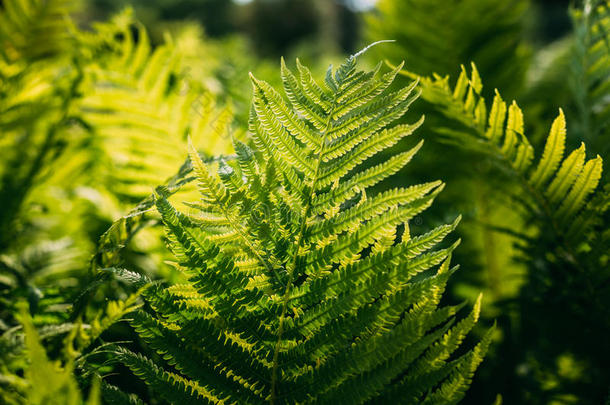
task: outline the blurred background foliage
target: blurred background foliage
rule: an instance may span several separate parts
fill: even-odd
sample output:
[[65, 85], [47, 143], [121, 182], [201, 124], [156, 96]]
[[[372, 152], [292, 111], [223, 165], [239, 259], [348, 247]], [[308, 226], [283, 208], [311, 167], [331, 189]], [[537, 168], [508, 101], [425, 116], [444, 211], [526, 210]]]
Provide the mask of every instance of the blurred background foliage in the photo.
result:
[[[279, 84], [279, 57], [291, 62], [298, 56], [320, 76], [333, 63], [371, 42], [388, 38], [397, 42], [374, 47], [365, 57], [371, 67], [381, 60], [392, 66], [406, 60], [406, 70], [420, 76], [449, 75], [454, 84], [462, 65], [476, 64], [485, 84], [481, 95], [491, 101], [497, 88], [508, 103], [515, 98], [525, 113], [525, 133], [536, 151], [542, 151], [552, 121], [561, 107], [567, 117], [567, 151], [586, 143], [588, 158], [610, 159], [610, 17], [605, 0], [499, 0], [133, 0], [128, 8], [117, 0], [47, 1], [0, 1], [0, 323], [1, 373], [0, 394], [18, 404], [30, 394], [15, 381], [24, 377], [24, 360], [7, 354], [23, 342], [19, 304], [24, 302], [51, 359], [61, 359], [87, 381], [92, 372], [111, 372], [102, 352], [103, 340], [137, 340], [127, 328], [108, 319], [119, 320], [126, 308], [109, 310], [108, 300], [126, 301], [137, 289], [139, 277], [175, 282], [181, 277], [173, 270], [148, 196], [156, 184], [175, 186], [178, 203], [190, 193], [185, 135], [189, 134], [205, 158], [232, 153], [230, 134], [245, 140], [251, 87], [248, 71], [273, 84]], [[599, 404], [608, 398], [610, 387], [610, 313], [609, 187], [598, 194], [591, 229], [576, 244], [573, 257], [557, 251], [565, 236], [546, 231], [547, 223], [516, 204], [525, 193], [497, 163], [497, 158], [442, 135], [438, 128], [459, 128], [431, 102], [420, 101], [405, 120], [426, 113], [426, 122], [417, 135], [394, 146], [394, 152], [426, 139], [418, 159], [393, 179], [394, 185], [441, 179], [448, 185], [426, 217], [410, 225], [415, 234], [463, 214], [462, 244], [455, 257], [462, 267], [453, 280], [450, 301], [473, 300], [481, 289], [485, 294], [481, 332], [497, 320], [497, 339], [463, 403], [491, 403], [499, 393], [507, 404]], [[117, 277], [99, 269], [124, 267], [138, 272]], [[77, 353], [66, 351], [64, 342], [71, 333]], [[96, 334], [88, 327], [107, 318]], [[17, 19], [14, 4], [25, 5]]]

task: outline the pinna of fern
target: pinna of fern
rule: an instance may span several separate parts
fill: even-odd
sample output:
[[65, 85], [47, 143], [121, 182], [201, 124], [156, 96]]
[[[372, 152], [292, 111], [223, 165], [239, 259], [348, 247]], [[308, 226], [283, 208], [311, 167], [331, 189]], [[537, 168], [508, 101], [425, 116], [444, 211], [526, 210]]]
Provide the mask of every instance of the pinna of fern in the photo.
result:
[[356, 70], [357, 53], [334, 71], [331, 66], [322, 84], [315, 80], [308, 69], [297, 60], [297, 75], [282, 62], [281, 73], [285, 96], [265, 82], [252, 77], [254, 93], [249, 123], [254, 147], [235, 141], [236, 159], [205, 165], [191, 145], [190, 154], [200, 193], [200, 200], [191, 204], [189, 212], [178, 212], [168, 201], [164, 187], [157, 188], [156, 206], [164, 222], [168, 245], [189, 282], [165, 288], [156, 284], [143, 293], [147, 304], [133, 316], [132, 325], [147, 344], [164, 358], [160, 363], [125, 348], [117, 348], [116, 357], [150, 386], [156, 394], [173, 403], [366, 403], [457, 403], [462, 397], [491, 340], [491, 329], [471, 351], [454, 354], [479, 317], [480, 297], [470, 314], [457, 321], [455, 315], [462, 306], [438, 306], [449, 276], [456, 270], [449, 262], [457, 243], [443, 243], [460, 219], [419, 236], [410, 235], [408, 221], [429, 207], [444, 185], [437, 181], [369, 195], [367, 189], [387, 178], [407, 164], [422, 145], [400, 153], [377, 165], [362, 165], [366, 160], [412, 133], [422, 123], [394, 124], [418, 96], [415, 82], [395, 91], [388, 90], [400, 68], [384, 74]]

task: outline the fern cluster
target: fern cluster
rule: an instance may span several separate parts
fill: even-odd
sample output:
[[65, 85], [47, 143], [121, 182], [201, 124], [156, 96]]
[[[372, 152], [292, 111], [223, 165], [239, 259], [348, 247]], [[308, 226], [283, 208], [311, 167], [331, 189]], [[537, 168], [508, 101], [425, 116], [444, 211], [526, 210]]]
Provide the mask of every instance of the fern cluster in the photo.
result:
[[[448, 184], [447, 191], [439, 198], [430, 216], [442, 218], [453, 210], [464, 214], [464, 222], [458, 231], [466, 243], [456, 253], [456, 259], [473, 270], [457, 274], [451, 294], [458, 297], [473, 297], [482, 287], [489, 292], [482, 323], [498, 320], [502, 336], [479, 374], [486, 384], [476, 385], [467, 401], [487, 401], [499, 391], [509, 403], [600, 403], [607, 397], [609, 388], [605, 364], [608, 360], [607, 345], [598, 345], [610, 331], [607, 310], [610, 283], [608, 269], [609, 223], [607, 171], [601, 169], [608, 156], [608, 34], [609, 3], [605, 0], [574, 2], [568, 11], [572, 18], [572, 30], [564, 37], [550, 44], [523, 34], [522, 27], [535, 22], [516, 15], [528, 6], [524, 1], [509, 5], [499, 1], [481, 1], [466, 7], [467, 2], [380, 2], [378, 9], [367, 17], [368, 39], [397, 38], [398, 47], [383, 54], [390, 66], [405, 58], [410, 72], [403, 71], [407, 80], [419, 79], [424, 98], [436, 113], [427, 111], [426, 137], [437, 141], [427, 159], [415, 162], [412, 177], [420, 178], [433, 170], [447, 170], [439, 173]], [[477, 64], [467, 72], [464, 68], [454, 82], [446, 75], [472, 60]], [[521, 50], [537, 48], [531, 63], [526, 63]], [[504, 101], [503, 97], [518, 97], [519, 104]], [[504, 7], [510, 7], [514, 12], [494, 14]], [[527, 69], [525, 81], [518, 70]], [[479, 73], [479, 69], [487, 85], [483, 88]], [[488, 13], [478, 13], [488, 6]]]
[[[179, 169], [185, 158], [187, 132], [209, 154], [226, 152], [230, 146], [228, 131], [232, 120], [231, 108], [218, 106], [210, 92], [185, 74], [181, 55], [168, 37], [167, 43], [153, 50], [147, 39], [146, 30], [136, 24], [129, 9], [106, 23], [95, 24], [92, 31], [79, 30], [69, 15], [76, 8], [73, 2], [59, 1], [42, 2], [12, 0], [4, 3], [1, 10], [0, 51], [0, 143], [4, 159], [0, 166], [0, 266], [7, 276], [2, 278], [4, 300], [0, 312], [16, 312], [13, 305], [15, 296], [26, 297], [36, 309], [41, 297], [60, 295], [63, 286], [75, 286], [85, 281], [87, 263], [99, 236], [112, 221], [125, 213], [127, 207], [150, 194], [154, 186], [161, 184]], [[156, 273], [165, 253], [159, 240], [159, 231], [140, 232], [141, 242], [131, 250], [148, 253], [147, 262], [134, 262], [134, 267]]]
[[598, 186], [602, 173], [602, 160], [600, 156], [587, 160], [585, 145], [564, 156], [566, 144], [566, 120], [562, 110], [552, 124], [543, 152], [537, 162], [534, 161], [534, 150], [524, 132], [524, 120], [522, 111], [514, 101], [508, 106], [497, 91], [488, 112], [486, 102], [481, 93], [483, 85], [476, 66], [472, 65], [470, 77], [463, 67], [454, 88], [450, 88], [448, 76], [422, 79], [422, 87], [423, 97], [440, 108], [445, 115], [464, 125], [465, 129], [444, 128], [439, 130], [440, 134], [462, 140], [461, 145], [492, 155], [507, 169], [514, 172], [514, 176], [525, 189], [524, 195], [533, 197], [531, 204], [535, 204], [537, 209], [530, 212], [542, 214], [552, 225], [552, 231], [557, 234], [578, 240], [587, 228], [590, 218], [581, 212], [592, 193]]
[[[138, 201], [150, 194], [151, 188], [164, 182], [170, 173], [175, 173], [184, 158], [187, 133], [196, 145], [205, 145], [204, 149], [209, 154], [220, 154], [229, 152], [230, 142], [229, 128], [233, 119], [230, 107], [218, 108], [213, 97], [202, 85], [186, 75], [182, 55], [170, 41], [153, 50], [145, 28], [135, 25], [131, 13], [128, 9], [108, 23], [97, 23], [95, 34], [82, 33], [81, 39], [87, 46], [84, 50], [89, 61], [85, 69], [85, 80], [81, 89], [85, 96], [79, 102], [79, 114], [91, 131], [94, 142], [93, 147], [98, 147], [104, 160], [108, 160], [107, 183], [113, 184], [114, 192], [123, 197]], [[120, 42], [115, 41], [117, 37], [123, 38]]]
[[[498, 403], [598, 403], [607, 396], [610, 348], [603, 343], [610, 332], [610, 189], [602, 168], [607, 149], [610, 5], [607, 0], [586, 0], [572, 7], [573, 35], [537, 52], [531, 65], [527, 0], [507, 4], [496, 0], [378, 2], [377, 9], [364, 16], [369, 40], [394, 43], [357, 52], [318, 81], [326, 62], [307, 67], [297, 58], [295, 71], [281, 61], [280, 75], [266, 76], [267, 62], [248, 55], [242, 39], [207, 40], [196, 23], [168, 25], [170, 33], [150, 36], [128, 9], [106, 21], [85, 27], [73, 2], [65, 0], [7, 0], [0, 3], [0, 305], [0, 403], [140, 404], [189, 403], [405, 403], [409, 404]], [[356, 66], [366, 55], [385, 62], [363, 71]], [[447, 74], [471, 59], [474, 63], [453, 81]], [[475, 390], [466, 392], [484, 356]], [[475, 305], [463, 315], [465, 304], [450, 305], [465, 297]], [[482, 311], [480, 289], [490, 291]], [[519, 94], [520, 106], [502, 97]], [[408, 69], [391, 65], [406, 58]], [[452, 260], [467, 265], [459, 273]]]
[[[129, 292], [124, 283], [109, 279], [95, 266], [108, 267], [116, 264], [109, 251], [123, 250], [121, 263], [157, 277], [168, 271], [159, 267], [168, 256], [160, 241], [161, 230], [149, 228], [158, 222], [158, 217], [149, 216], [137, 227], [129, 229], [130, 237], [120, 245], [96, 247], [97, 239], [114, 219], [123, 215], [132, 203], [151, 193], [153, 189], [179, 170], [185, 159], [187, 131], [207, 153], [221, 153], [231, 144], [227, 134], [231, 119], [230, 109], [218, 105], [206, 89], [185, 75], [181, 57], [168, 37], [166, 45], [154, 48], [145, 40], [147, 31], [138, 26], [137, 41], [133, 35], [137, 25], [128, 10], [107, 23], [98, 24], [90, 31], [81, 30], [70, 16], [77, 8], [74, 2], [60, 0], [46, 1], [12, 0], [1, 3], [0, 12], [0, 144], [2, 159], [0, 165], [0, 344], [3, 348], [0, 358], [2, 401], [25, 401], [24, 386], [16, 377], [23, 371], [25, 359], [19, 313], [22, 302], [26, 301], [34, 325], [41, 329], [41, 337], [52, 358], [70, 358], [76, 352], [76, 371], [82, 366], [82, 351], [90, 352], [100, 333], [124, 315], [107, 317], [107, 299], [127, 299]], [[63, 336], [78, 331], [79, 337], [74, 349], [59, 350]], [[90, 262], [91, 255], [97, 251], [105, 252]]]

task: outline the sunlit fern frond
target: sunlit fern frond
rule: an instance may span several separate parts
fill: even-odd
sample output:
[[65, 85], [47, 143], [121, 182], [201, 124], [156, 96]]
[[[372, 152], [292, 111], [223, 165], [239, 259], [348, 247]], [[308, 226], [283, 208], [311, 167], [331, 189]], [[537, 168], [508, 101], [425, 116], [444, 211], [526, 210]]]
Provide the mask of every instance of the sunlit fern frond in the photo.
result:
[[[587, 380], [562, 382], [550, 389], [541, 381], [530, 387], [542, 398], [576, 394], [585, 403], [597, 403], [607, 391], [605, 372], [610, 352], [604, 348], [592, 352], [586, 347], [610, 332], [609, 313], [610, 274], [608, 270], [609, 208], [608, 185], [599, 188], [602, 176], [602, 157], [587, 157], [584, 144], [572, 151], [566, 151], [566, 121], [562, 110], [552, 124], [542, 152], [537, 154], [524, 132], [525, 127], [522, 111], [514, 101], [507, 105], [497, 91], [491, 106], [480, 96], [482, 83], [474, 64], [470, 75], [463, 69], [455, 85], [450, 85], [448, 77], [421, 78], [422, 97], [436, 105], [447, 118], [446, 127], [437, 129], [439, 133], [457, 146], [485, 154], [502, 169], [481, 173], [483, 178], [495, 181], [494, 195], [509, 197], [509, 206], [515, 210], [518, 220], [514, 223], [490, 224], [514, 238], [513, 244], [517, 249], [514, 259], [528, 266], [516, 299], [505, 304], [502, 308], [519, 311], [519, 322], [511, 327], [520, 330], [513, 338], [522, 351], [513, 364], [524, 364], [552, 375], [559, 373], [559, 361], [568, 353], [583, 362], [590, 376]], [[549, 340], [547, 336], [560, 336], [564, 338]]]
[[[74, 363], [70, 361], [63, 365], [60, 361], [50, 360], [42, 341], [42, 334], [34, 327], [33, 320], [23, 305], [19, 305], [20, 319], [23, 328], [18, 346], [23, 350], [24, 358], [19, 367], [13, 374], [5, 362], [5, 352], [0, 358], [0, 364], [2, 383], [0, 390], [2, 402], [11, 405], [38, 405], [55, 404], [78, 405], [82, 404], [91, 405], [98, 405], [100, 400], [99, 380], [93, 383], [88, 399], [84, 401], [77, 381], [73, 373]], [[0, 340], [5, 340], [3, 336]]]
[[34, 178], [49, 161], [48, 155], [53, 155], [58, 129], [67, 116], [67, 106], [73, 94], [71, 90], [78, 79], [78, 71], [65, 60], [70, 53], [62, 51], [68, 48], [69, 28], [71, 24], [68, 14], [73, 8], [70, 2], [62, 1], [9, 0], [0, 4], [0, 147], [4, 161], [0, 165], [0, 176], [4, 177], [0, 192], [8, 193], [1, 200], [7, 202], [11, 194], [17, 194], [13, 188], [19, 186], [5, 184], [10, 181], [24, 183], [21, 188], [29, 189]]
[[454, 87], [450, 85], [448, 76], [443, 77], [437, 76], [421, 79], [422, 97], [437, 106], [444, 115], [462, 125], [458, 128], [442, 128], [438, 131], [449, 140], [453, 140], [458, 145], [493, 156], [511, 175], [523, 189], [523, 194], [535, 208], [535, 212], [550, 223], [554, 232], [578, 239], [585, 230], [587, 223], [582, 209], [592, 197], [600, 181], [602, 172], [602, 160], [600, 156], [586, 159], [585, 145], [566, 154], [566, 120], [561, 110], [552, 125], [542, 153], [537, 159], [533, 148], [524, 132], [523, 112], [514, 101], [508, 105], [497, 90], [492, 104], [488, 105], [481, 94], [483, 84], [474, 63], [470, 74], [463, 68]]
[[153, 49], [149, 41], [146, 30], [134, 22], [128, 12], [118, 15], [112, 23], [97, 25], [97, 35], [83, 35], [84, 41], [89, 43], [92, 51], [92, 61], [85, 69], [86, 79], [83, 88], [84, 97], [80, 106], [80, 114], [95, 135], [108, 169], [109, 181], [116, 193], [124, 197], [138, 200], [150, 194], [152, 187], [164, 183], [168, 173], [175, 173], [185, 157], [187, 135], [203, 151], [210, 154], [228, 153], [231, 149], [229, 132], [232, 116], [230, 107], [221, 108], [217, 107], [213, 96], [189, 76], [181, 60], [181, 56], [170, 41]]
[[356, 70], [356, 54], [334, 71], [331, 66], [322, 84], [313, 78], [308, 68], [298, 62], [296, 75], [282, 62], [281, 72], [284, 94], [254, 76], [250, 129], [255, 148], [235, 142], [236, 158], [206, 165], [191, 145], [190, 155], [201, 196], [187, 213], [177, 211], [166, 199], [166, 189], [158, 188], [156, 204], [164, 222], [168, 243], [189, 283], [165, 288], [156, 285], [146, 291], [147, 309], [135, 314], [132, 324], [143, 339], [166, 360], [160, 364], [127, 349], [119, 349], [115, 356], [167, 401], [175, 403], [365, 403], [456, 403], [463, 395], [491, 340], [491, 331], [470, 351], [454, 354], [479, 317], [480, 298], [471, 313], [457, 322], [454, 316], [462, 306], [438, 306], [449, 276], [456, 270], [449, 265], [451, 253], [458, 244], [443, 242], [459, 222], [441, 226], [421, 235], [409, 235], [408, 222], [428, 207], [444, 185], [437, 181], [373, 194], [368, 190], [406, 165], [421, 146], [399, 153], [374, 166], [362, 163], [412, 133], [421, 123], [395, 124], [417, 97], [416, 83], [394, 91], [389, 89], [399, 69], [383, 74]]
[[74, 11], [74, 3], [63, 1], [5, 1], [0, 7], [0, 147], [2, 158], [0, 162], [0, 312], [2, 333], [16, 326], [17, 302], [27, 301], [35, 323], [53, 325], [65, 321], [67, 304], [61, 300], [67, 289], [76, 286], [89, 256], [93, 244], [88, 239], [81, 205], [69, 199], [68, 183], [60, 184], [49, 179], [69, 169], [77, 158], [62, 167], [59, 163], [75, 137], [73, 117], [71, 111], [81, 77], [77, 64], [73, 62], [77, 54], [69, 12]]
[[[69, 136], [64, 130], [70, 126], [70, 107], [80, 75], [75, 66], [67, 62], [67, 54], [37, 50], [36, 44], [24, 45], [22, 49], [11, 41], [19, 42], [21, 37], [34, 41], [39, 36], [49, 35], [50, 44], [58, 45], [62, 40], [53, 36], [51, 32], [43, 33], [46, 28], [50, 29], [56, 25], [69, 25], [62, 11], [61, 19], [58, 15], [62, 2], [29, 2], [9, 1], [3, 3], [4, 9], [0, 9], [0, 30], [9, 29], [0, 33], [3, 54], [0, 54], [0, 148], [2, 155], [0, 166], [0, 252], [4, 251], [11, 245], [20, 240], [19, 222], [32, 192], [52, 170], [53, 165], [61, 154]], [[28, 17], [37, 20], [31, 25], [27, 25]]]

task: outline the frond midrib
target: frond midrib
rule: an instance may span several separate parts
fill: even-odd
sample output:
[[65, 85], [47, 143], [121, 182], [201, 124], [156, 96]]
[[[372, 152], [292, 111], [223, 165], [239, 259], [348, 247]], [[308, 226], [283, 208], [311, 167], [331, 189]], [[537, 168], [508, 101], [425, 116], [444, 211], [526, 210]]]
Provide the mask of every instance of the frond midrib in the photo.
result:
[[290, 260], [290, 267], [287, 272], [289, 278], [282, 298], [282, 312], [279, 320], [278, 333], [278, 338], [274, 352], [272, 363], [271, 398], [270, 402], [273, 405], [276, 400], [276, 395], [277, 375], [279, 363], [279, 351], [282, 339], [284, 319], [285, 319], [289, 299], [293, 283], [293, 276], [297, 261], [298, 256], [305, 232], [308, 217], [312, 207], [312, 203], [321, 166], [323, 162], [323, 155], [326, 144], [326, 138], [330, 129], [333, 115], [337, 105], [337, 97], [338, 91], [334, 92], [330, 110], [327, 115], [327, 119], [324, 130], [321, 134], [321, 140], [319, 152], [315, 156], [315, 162], [316, 166], [310, 187], [311, 188], [309, 196], [308, 196], [299, 228], [299, 232], [296, 239], [295, 250]]

